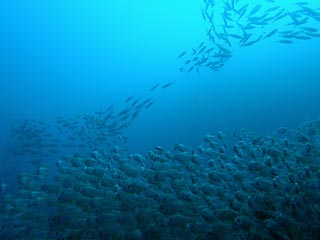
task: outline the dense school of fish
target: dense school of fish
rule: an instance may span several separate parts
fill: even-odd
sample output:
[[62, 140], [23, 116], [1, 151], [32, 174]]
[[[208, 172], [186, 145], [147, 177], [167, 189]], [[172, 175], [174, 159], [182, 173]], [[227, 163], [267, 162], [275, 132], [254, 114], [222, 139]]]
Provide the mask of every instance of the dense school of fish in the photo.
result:
[[202, 16], [208, 25], [207, 30], [208, 41], [200, 43], [198, 47], [194, 48], [190, 51], [184, 51], [177, 57], [182, 61], [181, 72], [190, 72], [195, 71], [199, 72], [203, 68], [208, 68], [214, 70], [220, 70], [224, 65], [232, 56], [235, 50], [239, 48], [254, 45], [266, 39], [272, 38], [277, 42], [284, 44], [291, 44], [295, 41], [300, 40], [307, 40], [320, 37], [320, 5], [313, 9], [311, 5], [308, 1], [284, 1], [268, 0], [262, 1], [258, 4], [251, 4], [250, 1], [238, 0], [204, 0], [204, 6], [201, 10]]
[[190, 148], [182, 144], [176, 144], [171, 151], [158, 146], [144, 154], [127, 154], [122, 148], [115, 146], [109, 150], [94, 151], [88, 156], [82, 155], [66, 156], [57, 161], [54, 170], [40, 162], [34, 174], [22, 173], [17, 176], [19, 190], [13, 194], [3, 194], [0, 206], [0, 239], [194, 239], [227, 240], [241, 239], [245, 240], [256, 239], [301, 240], [320, 239], [320, 120], [309, 121], [291, 132], [284, 128], [280, 128], [268, 137], [243, 130], [228, 137], [221, 133], [205, 136], [204, 141], [197, 149]]
[[[16, 120], [12, 122], [12, 127], [9, 147], [9, 153], [15, 156], [28, 157], [34, 157], [45, 158], [71, 150], [83, 153], [94, 150], [110, 147], [114, 144], [123, 145], [127, 143], [127, 138], [123, 133], [141, 113], [152, 106], [156, 100], [155, 96], [143, 98], [132, 95], [126, 98], [124, 102], [124, 106], [120, 111], [116, 111], [116, 107], [113, 104], [108, 107], [102, 108], [99, 112], [78, 114], [74, 117], [66, 118], [58, 115], [54, 123], [49, 123], [35, 119]], [[174, 82], [169, 82], [165, 83], [158, 83], [151, 87], [149, 93], [154, 94], [156, 90], [165, 90], [174, 84]]]

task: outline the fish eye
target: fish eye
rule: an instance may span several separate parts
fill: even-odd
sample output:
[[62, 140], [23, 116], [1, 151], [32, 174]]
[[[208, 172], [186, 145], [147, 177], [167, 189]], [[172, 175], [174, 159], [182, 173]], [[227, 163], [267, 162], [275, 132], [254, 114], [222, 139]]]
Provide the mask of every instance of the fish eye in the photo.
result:
[[193, 209], [193, 213], [199, 213], [199, 210], [197, 209]]

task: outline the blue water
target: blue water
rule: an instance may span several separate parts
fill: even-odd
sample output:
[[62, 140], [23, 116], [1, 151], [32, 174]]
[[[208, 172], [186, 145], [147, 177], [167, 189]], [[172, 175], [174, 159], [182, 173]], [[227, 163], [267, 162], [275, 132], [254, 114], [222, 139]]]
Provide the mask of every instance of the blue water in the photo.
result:
[[[14, 178], [16, 172], [28, 167], [24, 160], [9, 153], [10, 131], [14, 119], [34, 118], [49, 122], [59, 115], [67, 118], [78, 114], [94, 112], [113, 104], [121, 109], [126, 98], [131, 95], [144, 98], [154, 96], [157, 100], [151, 108], [145, 109], [123, 133], [128, 137], [128, 142], [125, 146], [129, 152], [144, 152], [156, 145], [170, 148], [176, 143], [182, 143], [193, 146], [201, 142], [205, 134], [221, 130], [228, 134], [243, 128], [260, 133], [267, 134], [281, 126], [289, 128], [296, 127], [305, 120], [317, 118], [320, 108], [320, 74], [319, 70], [320, 40], [316, 38], [305, 41], [298, 41], [291, 45], [282, 45], [269, 38], [252, 46], [238, 49], [220, 71], [207, 70], [189, 73], [179, 72], [180, 63], [176, 57], [184, 50], [194, 48], [207, 39], [205, 22], [201, 16], [202, 1], [148, 1], [144, 0], [134, 1], [12, 1], [2, 0], [0, 4], [1, 35], [0, 40], [0, 99], [1, 115], [0, 122], [1, 156], [1, 181]], [[148, 90], [158, 82], [167, 83], [172, 81], [176, 83], [164, 91], [154, 93]]]

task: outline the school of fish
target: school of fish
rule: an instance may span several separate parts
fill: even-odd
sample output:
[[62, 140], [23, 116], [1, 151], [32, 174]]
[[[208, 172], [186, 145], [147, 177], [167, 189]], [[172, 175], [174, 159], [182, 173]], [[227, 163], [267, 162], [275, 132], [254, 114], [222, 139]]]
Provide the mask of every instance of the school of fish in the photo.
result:
[[2, 194], [0, 208], [0, 239], [184, 239], [245, 240], [256, 239], [307, 240], [320, 239], [320, 120], [308, 121], [293, 131], [281, 127], [268, 137], [243, 130], [229, 137], [221, 132], [211, 135], [206, 135], [202, 144], [196, 148], [191, 148], [182, 144], [176, 144], [171, 151], [158, 146], [146, 153], [140, 154], [129, 154], [118, 146], [104, 150], [94, 151], [89, 155], [77, 154], [60, 158], [53, 168], [40, 162], [34, 174], [22, 173], [16, 177], [20, 187], [16, 193]]
[[83, 113], [69, 117], [57, 116], [53, 123], [47, 122], [33, 118], [34, 119], [17, 119], [12, 122], [11, 133], [9, 144], [9, 154], [19, 157], [48, 158], [55, 156], [70, 150], [85, 153], [99, 149], [103, 149], [110, 147], [114, 144], [123, 145], [127, 144], [127, 137], [123, 133], [141, 113], [151, 107], [156, 101], [155, 92], [165, 90], [172, 86], [176, 82], [167, 82], [165, 83], [158, 83], [152, 86], [149, 91], [154, 96], [143, 97], [139, 97], [132, 95], [128, 96], [124, 101], [124, 107], [117, 111], [114, 103], [107, 107], [102, 107], [99, 111], [91, 113]]
[[180, 72], [190, 72], [195, 71], [200, 72], [201, 69], [205, 68], [217, 71], [221, 69], [224, 65], [233, 55], [237, 49], [258, 44], [264, 40], [271, 39], [276, 42], [283, 44], [290, 44], [300, 40], [307, 40], [320, 37], [320, 6], [314, 7], [307, 1], [287, 1], [265, 0], [257, 4], [250, 4], [250, 1], [238, 0], [204, 0], [204, 6], [201, 10], [201, 14], [207, 25], [206, 29], [208, 40], [200, 43], [199, 46], [188, 51], [181, 52], [178, 57], [182, 64], [180, 68]]

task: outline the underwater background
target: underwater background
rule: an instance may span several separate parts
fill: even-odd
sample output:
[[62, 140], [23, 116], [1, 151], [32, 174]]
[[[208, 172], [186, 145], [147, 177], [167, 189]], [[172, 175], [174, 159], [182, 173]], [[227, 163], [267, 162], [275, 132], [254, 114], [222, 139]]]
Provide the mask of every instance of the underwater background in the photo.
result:
[[[84, 1], [12, 1], [2, 0], [0, 4], [0, 106], [1, 112], [0, 125], [1, 239], [319, 239], [320, 197], [319, 151], [320, 137], [320, 82], [319, 60], [320, 52], [320, 4], [316, 1], [250, 1], [244, 0], [164, 1]], [[280, 196], [290, 193], [302, 201], [298, 208], [307, 210], [297, 213], [282, 208], [290, 204], [283, 199], [270, 207], [264, 203], [259, 206], [259, 214], [253, 213], [248, 197], [265, 199], [276, 194]], [[149, 188], [179, 203], [167, 211], [160, 208], [170, 203], [147, 192]], [[275, 177], [288, 179], [291, 174], [298, 179], [281, 181], [281, 188], [275, 187]], [[231, 204], [237, 191], [246, 196], [238, 199], [242, 204]], [[120, 204], [140, 197], [139, 204], [135, 203], [124, 208]], [[270, 163], [266, 166], [262, 165], [252, 172], [251, 163], [264, 164], [267, 158]], [[203, 214], [203, 208], [226, 213], [216, 212], [210, 217]], [[209, 177], [211, 172], [224, 174], [217, 180]], [[280, 225], [279, 215], [288, 217], [287, 224]], [[309, 174], [299, 179], [300, 170], [308, 168]], [[105, 191], [111, 196], [107, 203], [103, 202]], [[223, 197], [218, 193], [221, 186], [227, 189]], [[239, 150], [239, 146], [246, 142], [245, 154]], [[275, 168], [278, 174], [264, 172], [269, 168]], [[165, 169], [177, 171], [175, 179]], [[105, 176], [113, 184], [102, 185]], [[98, 224], [101, 228], [96, 235], [92, 231]], [[67, 192], [72, 190], [63, 202], [61, 196]], [[305, 218], [309, 219], [308, 226], [301, 226]], [[126, 188], [128, 184], [136, 184], [134, 190]], [[295, 183], [306, 191], [297, 192]], [[261, 140], [252, 142], [252, 133]], [[256, 187], [261, 178], [265, 187]], [[209, 197], [220, 204], [207, 203]], [[181, 191], [192, 195], [185, 197], [180, 195]], [[152, 165], [158, 160], [161, 164], [157, 168]], [[268, 151], [270, 147], [277, 149], [276, 153]], [[71, 218], [60, 215], [66, 211]], [[197, 207], [200, 213], [190, 212]], [[232, 163], [232, 171], [225, 166]], [[203, 190], [208, 184], [212, 190]], [[91, 203], [79, 202], [83, 198]], [[76, 181], [82, 184], [77, 190]], [[132, 167], [138, 173], [131, 174]], [[47, 184], [54, 189], [48, 191]], [[113, 210], [101, 206], [112, 206]]]

